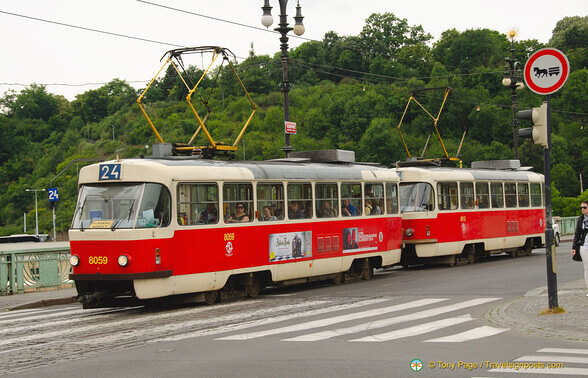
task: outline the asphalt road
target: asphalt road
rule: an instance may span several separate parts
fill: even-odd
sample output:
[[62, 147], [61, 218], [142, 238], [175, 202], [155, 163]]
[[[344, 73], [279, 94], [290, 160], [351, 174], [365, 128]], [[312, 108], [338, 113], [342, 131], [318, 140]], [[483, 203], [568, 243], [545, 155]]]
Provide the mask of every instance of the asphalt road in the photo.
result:
[[[573, 350], [586, 350], [586, 343], [530, 334], [492, 322], [486, 315], [498, 306], [546, 285], [545, 250], [535, 250], [531, 256], [512, 259], [506, 256], [496, 256], [470, 265], [400, 268], [379, 271], [372, 280], [349, 282], [340, 285], [316, 284], [269, 290], [257, 299], [235, 301], [209, 306], [200, 304], [159, 309], [140, 308], [85, 310], [73, 305], [0, 314], [0, 374], [23, 377], [55, 377], [83, 375], [87, 377], [203, 376], [224, 377], [240, 376], [273, 377], [409, 376], [414, 374], [426, 376], [519, 376], [501, 369], [501, 364], [520, 367], [517, 360], [536, 361], [537, 366], [526, 366], [526, 371], [554, 375], [564, 371], [557, 364], [562, 361], [583, 373], [588, 373], [588, 361], [571, 362], [561, 355]], [[582, 278], [582, 267], [569, 258], [570, 243], [562, 243], [558, 249], [558, 283], [562, 284]]]

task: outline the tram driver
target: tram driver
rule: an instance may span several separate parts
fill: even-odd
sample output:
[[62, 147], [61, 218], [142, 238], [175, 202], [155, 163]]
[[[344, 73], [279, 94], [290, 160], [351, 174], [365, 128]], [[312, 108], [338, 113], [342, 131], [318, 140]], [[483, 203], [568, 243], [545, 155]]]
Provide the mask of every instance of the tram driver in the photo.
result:
[[201, 223], [210, 224], [216, 224], [217, 222], [217, 209], [214, 203], [208, 203], [206, 209], [199, 213], [199, 220]]

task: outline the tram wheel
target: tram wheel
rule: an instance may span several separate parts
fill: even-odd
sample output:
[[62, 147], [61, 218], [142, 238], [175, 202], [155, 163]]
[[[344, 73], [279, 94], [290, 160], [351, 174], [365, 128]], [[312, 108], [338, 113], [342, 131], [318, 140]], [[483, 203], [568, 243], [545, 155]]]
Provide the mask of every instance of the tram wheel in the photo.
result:
[[512, 258], [514, 258], [518, 257], [518, 249], [514, 249], [509, 252], [509, 256]]
[[475, 252], [473, 251], [467, 255], [467, 262], [470, 264], [474, 264], [476, 260]]
[[219, 291], [217, 290], [213, 290], [204, 293], [204, 298], [205, 302], [207, 305], [211, 305], [215, 303], [217, 300], [219, 296]]
[[337, 285], [341, 284], [344, 280], [344, 274], [342, 273], [338, 273], [335, 277], [331, 279], [331, 282], [336, 285]]
[[362, 280], [368, 280], [372, 278], [373, 276], [373, 267], [371, 267], [370, 262], [366, 260], [361, 271], [360, 275]]
[[451, 255], [450, 258], [448, 265], [450, 267], [454, 267], [457, 263], [457, 256], [455, 255]]
[[264, 286], [261, 280], [257, 277], [253, 277], [250, 284], [246, 286], [245, 292], [248, 297], [253, 298], [257, 297]]

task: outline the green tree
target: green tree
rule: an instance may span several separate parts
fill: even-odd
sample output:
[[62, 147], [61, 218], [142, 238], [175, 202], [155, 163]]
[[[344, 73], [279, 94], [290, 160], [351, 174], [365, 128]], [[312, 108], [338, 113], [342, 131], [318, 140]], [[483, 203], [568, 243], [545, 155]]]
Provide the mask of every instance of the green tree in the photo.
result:
[[396, 17], [393, 13], [388, 12], [383, 14], [375, 13], [371, 15], [366, 19], [365, 24], [360, 34], [362, 48], [365, 54], [373, 58], [380, 55], [388, 59], [392, 59], [398, 50], [404, 46], [409, 46], [427, 42], [432, 39], [431, 35], [424, 32], [422, 26], [410, 26], [407, 20]]
[[8, 114], [19, 119], [37, 119], [47, 121], [53, 116], [59, 113], [60, 107], [60, 100], [54, 95], [47, 93], [46, 87], [42, 85], [33, 84], [26, 88], [17, 95], [13, 93], [6, 95], [1, 104], [8, 109]]

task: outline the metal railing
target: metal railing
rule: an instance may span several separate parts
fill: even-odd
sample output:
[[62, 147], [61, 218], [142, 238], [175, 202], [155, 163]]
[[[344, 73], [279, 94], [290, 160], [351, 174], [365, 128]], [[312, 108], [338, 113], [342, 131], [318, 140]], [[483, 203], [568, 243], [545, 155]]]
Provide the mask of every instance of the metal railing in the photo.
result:
[[577, 218], [579, 217], [562, 217], [559, 219], [555, 221], [559, 224], [560, 231], [560, 235], [574, 235], [576, 224]]
[[71, 287], [72, 283], [68, 280], [71, 267], [69, 262], [70, 250], [69, 246], [44, 247], [42, 248], [11, 250], [4, 250], [0, 251], [0, 295], [20, 294], [26, 291], [33, 291], [46, 288]]

